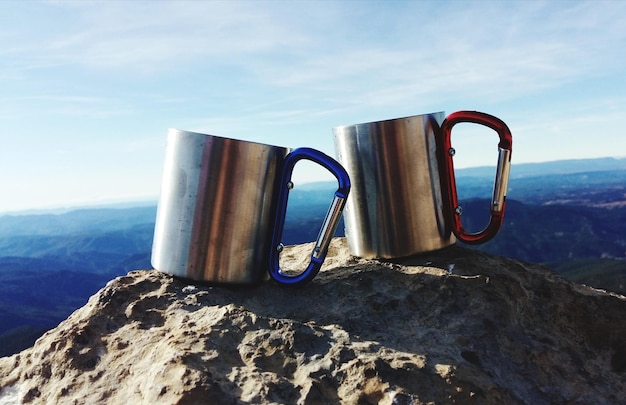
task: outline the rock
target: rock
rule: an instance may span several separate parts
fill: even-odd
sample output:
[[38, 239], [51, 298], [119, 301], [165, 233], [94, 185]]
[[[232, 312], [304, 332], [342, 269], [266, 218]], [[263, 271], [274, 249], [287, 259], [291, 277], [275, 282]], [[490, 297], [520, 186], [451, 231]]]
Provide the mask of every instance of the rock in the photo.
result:
[[[350, 257], [344, 239], [333, 239], [327, 262], [313, 282], [301, 288], [288, 288], [269, 283], [254, 287], [210, 286], [178, 279], [154, 270], [135, 271], [112, 281], [61, 324], [41, 337], [32, 348], [0, 360], [0, 403], [220, 404], [255, 403], [305, 404], [411, 404], [438, 403], [515, 404], [617, 404], [626, 402], [626, 297], [569, 282], [541, 267], [455, 246], [399, 261], [376, 261]], [[283, 268], [305, 268], [313, 244], [289, 247], [282, 255]]]

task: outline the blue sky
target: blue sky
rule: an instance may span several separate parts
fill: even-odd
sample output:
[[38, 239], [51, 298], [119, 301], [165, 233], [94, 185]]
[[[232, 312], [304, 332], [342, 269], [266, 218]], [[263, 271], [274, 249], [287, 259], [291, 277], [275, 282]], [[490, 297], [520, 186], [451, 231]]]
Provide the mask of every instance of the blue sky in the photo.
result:
[[[623, 127], [626, 123], [626, 1], [264, 1], [7, 1], [0, 2], [0, 212], [98, 202], [156, 198], [159, 192], [167, 128], [176, 128], [290, 147], [311, 146], [334, 156], [332, 127], [439, 111], [478, 110], [496, 115], [508, 124], [513, 134], [513, 163], [626, 155]], [[456, 167], [495, 165], [497, 137], [487, 130], [461, 125], [453, 137]], [[301, 182], [330, 179], [322, 170], [304, 164], [295, 175]]]

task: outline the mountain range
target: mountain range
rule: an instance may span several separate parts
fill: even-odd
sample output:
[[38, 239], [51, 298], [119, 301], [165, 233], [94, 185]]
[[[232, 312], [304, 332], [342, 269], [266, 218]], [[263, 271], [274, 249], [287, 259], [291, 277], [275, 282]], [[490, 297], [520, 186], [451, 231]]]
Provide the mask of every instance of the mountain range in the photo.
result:
[[[151, 268], [150, 255], [156, 210], [156, 202], [109, 207], [78, 208], [61, 212], [16, 213], [0, 215], [0, 356], [10, 355], [27, 347], [46, 330], [63, 320], [110, 280], [131, 270]], [[558, 273], [575, 281], [626, 295], [626, 233], [622, 226], [626, 221], [626, 159], [605, 158], [512, 165], [504, 226], [498, 235], [488, 243], [473, 248], [519, 260], [544, 264]], [[335, 187], [333, 181], [298, 185], [291, 193], [283, 240], [285, 244], [298, 244], [315, 240]], [[495, 167], [457, 169], [458, 192], [464, 209], [463, 221], [465, 228], [479, 230], [486, 221]], [[343, 236], [343, 226], [339, 225], [336, 236]]]

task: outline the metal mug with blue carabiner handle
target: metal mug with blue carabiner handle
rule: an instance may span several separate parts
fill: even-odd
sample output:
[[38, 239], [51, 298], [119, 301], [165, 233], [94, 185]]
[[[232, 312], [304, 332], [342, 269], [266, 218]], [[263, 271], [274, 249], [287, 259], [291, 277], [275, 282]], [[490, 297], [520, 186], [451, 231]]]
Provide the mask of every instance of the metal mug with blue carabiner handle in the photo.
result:
[[[281, 284], [295, 286], [306, 284], [317, 275], [326, 257], [329, 245], [339, 223], [350, 189], [350, 179], [344, 168], [335, 160], [319, 151], [309, 148], [298, 148], [290, 153], [285, 159], [282, 174], [272, 242], [274, 249], [270, 256], [270, 265], [269, 269], [271, 278]], [[279, 257], [283, 247], [281, 242], [286, 215], [289, 192], [293, 185], [291, 178], [296, 163], [303, 159], [312, 161], [324, 167], [334, 175], [338, 182], [338, 186], [321, 227], [313, 249], [308, 267], [302, 272], [296, 275], [289, 275], [281, 269]]]
[[340, 187], [326, 221], [310, 266], [303, 274], [292, 278], [286, 277], [278, 270], [272, 272], [279, 283], [293, 285], [308, 282], [317, 274], [338, 221], [350, 186], [345, 170], [333, 159], [313, 149], [299, 149], [292, 151], [288, 148], [174, 129], [170, 129], [168, 133], [161, 190], [157, 212], [152, 253], [152, 263], [155, 269], [176, 276], [216, 284], [257, 284], [270, 278], [270, 262], [276, 262], [276, 240], [281, 237], [284, 224], [288, 184], [295, 163], [301, 159], [309, 159], [327, 168], [339, 179]]

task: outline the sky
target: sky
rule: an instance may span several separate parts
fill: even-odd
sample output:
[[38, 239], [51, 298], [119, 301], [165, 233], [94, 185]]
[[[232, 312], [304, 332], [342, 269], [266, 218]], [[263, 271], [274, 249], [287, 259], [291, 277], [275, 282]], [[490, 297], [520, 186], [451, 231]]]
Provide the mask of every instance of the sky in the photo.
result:
[[[0, 213], [33, 209], [158, 198], [168, 127], [288, 147], [310, 146], [335, 157], [332, 127], [442, 111], [477, 110], [497, 116], [507, 123], [513, 135], [512, 164], [521, 163], [626, 155], [623, 129], [626, 117], [626, 1], [426, 1], [314, 1], [139, 1], [25, 1], [3, 0], [0, 7]], [[461, 123], [452, 135], [456, 168], [495, 165], [498, 139], [492, 130]], [[306, 162], [296, 169], [295, 183], [332, 179], [322, 169]]]

